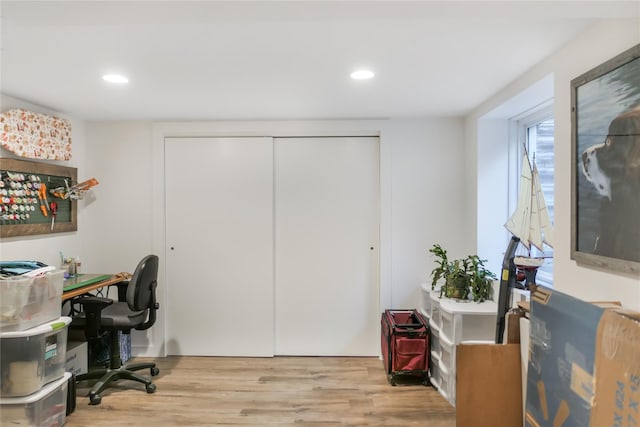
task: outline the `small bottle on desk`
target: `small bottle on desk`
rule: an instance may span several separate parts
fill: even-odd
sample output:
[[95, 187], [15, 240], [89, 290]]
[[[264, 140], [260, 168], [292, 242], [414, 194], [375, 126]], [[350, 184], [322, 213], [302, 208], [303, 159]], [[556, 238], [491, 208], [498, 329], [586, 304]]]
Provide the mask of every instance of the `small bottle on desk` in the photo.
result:
[[64, 259], [61, 264], [60, 267], [61, 271], [62, 269], [64, 273], [64, 278], [65, 280], [69, 278], [70, 277], [69, 268], [69, 263], [67, 259]]
[[72, 277], [76, 277], [77, 274], [75, 261], [72, 259], [70, 259], [68, 265], [68, 269], [69, 277], [74, 278]]
[[62, 266], [61, 265], [61, 269], [65, 271], [65, 278], [72, 278], [76, 276], [77, 274], [77, 265], [74, 259], [72, 258], [68, 258], [66, 259], [65, 259]]

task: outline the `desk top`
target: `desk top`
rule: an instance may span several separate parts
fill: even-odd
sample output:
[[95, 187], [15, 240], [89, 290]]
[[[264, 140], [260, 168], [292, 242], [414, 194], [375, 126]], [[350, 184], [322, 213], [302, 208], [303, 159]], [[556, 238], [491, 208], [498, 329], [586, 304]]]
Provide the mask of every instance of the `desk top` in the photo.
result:
[[63, 287], [63, 291], [66, 292], [82, 287], [90, 285], [110, 278], [112, 275], [88, 274], [81, 274], [73, 277], [68, 278], [64, 280]]
[[119, 273], [114, 275], [104, 274], [81, 274], [73, 278], [66, 279], [63, 284], [63, 290], [62, 301], [84, 294], [103, 287], [113, 285], [129, 279], [132, 276], [128, 273]]

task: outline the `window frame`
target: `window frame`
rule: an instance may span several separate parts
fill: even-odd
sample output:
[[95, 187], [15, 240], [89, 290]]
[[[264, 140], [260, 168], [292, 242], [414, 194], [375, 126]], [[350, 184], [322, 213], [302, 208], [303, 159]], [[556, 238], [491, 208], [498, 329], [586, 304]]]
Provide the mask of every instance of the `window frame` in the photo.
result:
[[[528, 150], [528, 129], [543, 121], [554, 120], [555, 127], [555, 120], [553, 108], [553, 100], [550, 99], [511, 118], [508, 120], [509, 126], [509, 153], [508, 170], [509, 176], [508, 183], [508, 201], [509, 213], [512, 213], [516, 208], [522, 166], [521, 162], [524, 155], [525, 143]], [[553, 275], [550, 275], [543, 271], [539, 271], [536, 277], [536, 282], [546, 286], [553, 287]], [[544, 255], [553, 257], [554, 252], [554, 248], [543, 251]], [[554, 135], [554, 177], [555, 175], [555, 133]], [[553, 270], [553, 258], [551, 258], [552, 268]], [[555, 185], [554, 187], [554, 199], [555, 197]]]

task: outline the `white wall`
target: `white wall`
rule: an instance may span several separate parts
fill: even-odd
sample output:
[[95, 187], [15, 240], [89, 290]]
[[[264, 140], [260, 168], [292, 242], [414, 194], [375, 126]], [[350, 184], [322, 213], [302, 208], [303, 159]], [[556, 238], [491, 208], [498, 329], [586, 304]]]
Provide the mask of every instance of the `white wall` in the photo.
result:
[[383, 140], [391, 146], [391, 199], [386, 201], [392, 212], [391, 228], [392, 232], [390, 253], [392, 274], [392, 290], [391, 305], [395, 308], [416, 307], [420, 297], [420, 291], [416, 284], [422, 282], [431, 283], [430, 272], [435, 266], [433, 256], [427, 251], [436, 243], [442, 244], [452, 258], [460, 258], [473, 253], [473, 239], [467, 239], [470, 228], [468, 200], [465, 193], [466, 170], [463, 166], [464, 153], [462, 144], [457, 142], [463, 140], [463, 123], [461, 119], [433, 119], [418, 121], [391, 121], [384, 129]]
[[477, 252], [480, 257], [487, 260], [486, 267], [497, 275], [500, 270], [504, 251], [509, 238], [507, 230], [503, 227], [508, 211], [507, 200], [505, 196], [509, 190], [509, 181], [504, 173], [508, 168], [509, 157], [508, 142], [508, 128], [506, 120], [487, 118], [478, 121], [477, 132], [478, 137], [477, 148], [477, 213], [476, 218], [477, 230]]
[[151, 175], [151, 124], [136, 122], [116, 123], [87, 123], [87, 136], [89, 151], [84, 167], [91, 171], [101, 183], [95, 189], [96, 201], [86, 208], [87, 217], [83, 226], [83, 237], [86, 241], [86, 261], [91, 271], [108, 272], [133, 271], [139, 260], [150, 253], [152, 248], [151, 203], [152, 194]]
[[[627, 274], [615, 274], [580, 265], [570, 259], [571, 209], [571, 128], [570, 105], [570, 81], [574, 78], [633, 46], [640, 43], [640, 19], [623, 20], [609, 20], [598, 23], [530, 70], [497, 94], [486, 101], [467, 117], [465, 125], [465, 143], [467, 147], [467, 166], [476, 169], [468, 183], [469, 187], [475, 189], [481, 182], [476, 163], [481, 156], [477, 153], [478, 133], [478, 120], [526, 90], [549, 74], [553, 74], [555, 130], [555, 209], [554, 288], [586, 300], [619, 300], [629, 308], [640, 310], [640, 277]], [[496, 235], [501, 235], [504, 231], [489, 223]], [[481, 235], [480, 229], [487, 224], [476, 224], [475, 235]], [[476, 199], [474, 209], [478, 210], [479, 203]], [[503, 207], [495, 215], [503, 215]], [[476, 197], [472, 190], [468, 197]], [[506, 216], [499, 222], [504, 223]], [[505, 180], [508, 174], [504, 171]]]

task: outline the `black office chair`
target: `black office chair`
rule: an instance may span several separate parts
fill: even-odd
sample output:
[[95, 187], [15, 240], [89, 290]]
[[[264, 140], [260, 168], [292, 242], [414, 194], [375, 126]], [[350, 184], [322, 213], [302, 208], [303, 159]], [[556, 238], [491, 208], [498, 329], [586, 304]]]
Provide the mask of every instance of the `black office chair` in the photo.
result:
[[118, 289], [118, 302], [106, 298], [91, 296], [80, 298], [73, 302], [82, 305], [83, 310], [72, 319], [71, 328], [82, 329], [87, 340], [94, 341], [100, 338], [106, 334], [110, 335], [110, 361], [108, 367], [94, 370], [78, 376], [77, 381], [100, 378], [89, 391], [90, 404], [96, 405], [101, 402], [100, 393], [114, 381], [122, 379], [133, 380], [145, 384], [147, 393], [154, 393], [157, 387], [150, 380], [133, 372], [149, 368], [152, 377], [159, 374], [159, 370], [154, 363], [137, 363], [123, 366], [121, 361], [119, 337], [118, 332], [129, 333], [132, 329], [145, 330], [149, 328], [156, 322], [156, 311], [159, 307], [155, 293], [159, 259], [156, 255], [148, 255], [140, 261], [128, 283], [122, 282]]

